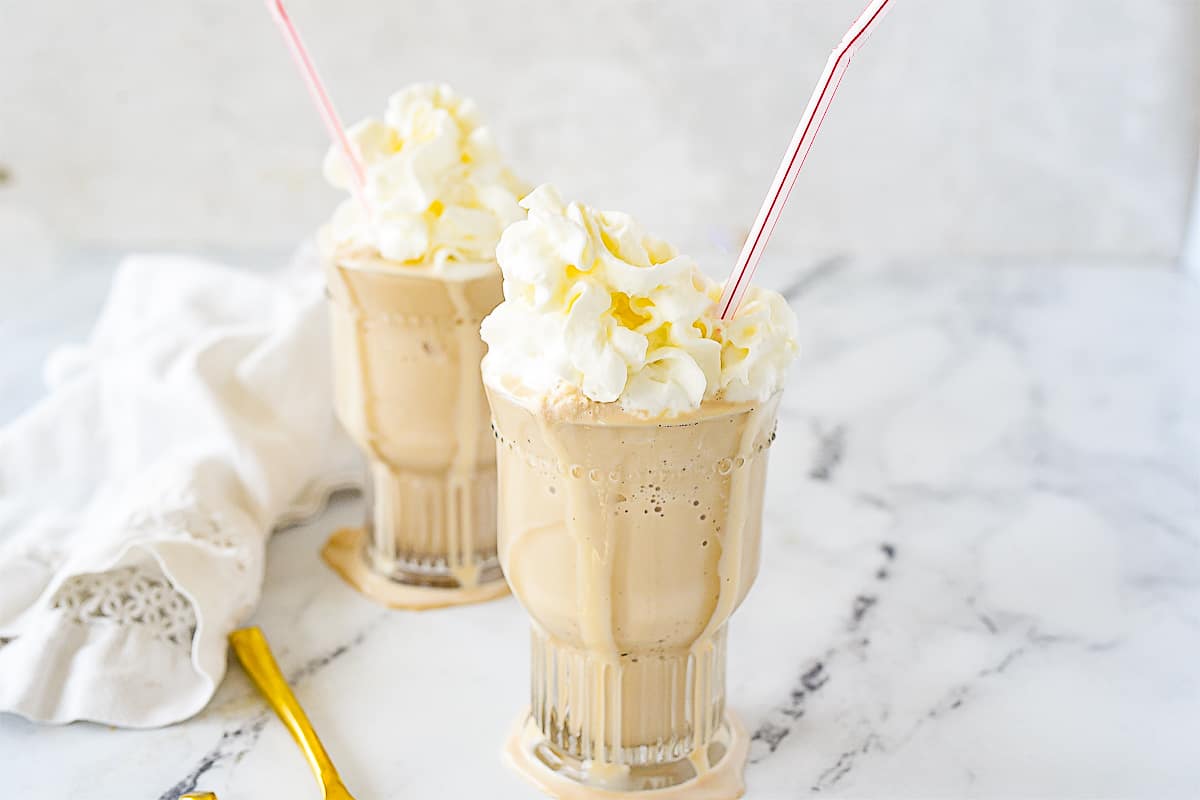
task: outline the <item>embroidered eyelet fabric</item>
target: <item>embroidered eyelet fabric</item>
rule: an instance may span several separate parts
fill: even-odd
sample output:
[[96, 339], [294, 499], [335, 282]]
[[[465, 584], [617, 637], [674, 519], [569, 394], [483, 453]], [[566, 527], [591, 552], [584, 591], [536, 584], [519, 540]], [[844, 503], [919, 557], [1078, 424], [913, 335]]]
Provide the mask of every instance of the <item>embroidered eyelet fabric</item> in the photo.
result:
[[142, 256], [128, 259], [117, 271], [104, 309], [87, 344], [54, 352], [47, 363], [48, 394], [42, 402], [0, 431], [0, 709], [45, 722], [93, 721], [128, 727], [155, 727], [184, 719], [204, 708], [225, 672], [227, 634], [250, 615], [260, 595], [266, 539], [272, 529], [318, 511], [331, 492], [358, 484], [357, 456], [336, 425], [332, 409], [327, 325], [320, 272], [310, 252], [286, 269], [275, 273], [250, 272], [179, 256]]

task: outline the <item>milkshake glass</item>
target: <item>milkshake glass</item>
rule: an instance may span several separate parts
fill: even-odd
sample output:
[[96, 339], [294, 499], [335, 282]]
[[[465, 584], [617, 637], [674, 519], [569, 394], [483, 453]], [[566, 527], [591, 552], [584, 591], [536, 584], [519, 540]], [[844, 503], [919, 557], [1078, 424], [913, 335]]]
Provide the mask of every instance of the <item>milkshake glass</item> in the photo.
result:
[[484, 348], [478, 334], [479, 323], [500, 300], [500, 276], [494, 264], [482, 264], [474, 271], [450, 281], [368, 258], [329, 261], [326, 268], [332, 321], [336, 414], [346, 430], [364, 453], [368, 464], [368, 508], [363, 556], [371, 569], [392, 581], [419, 586], [466, 589], [501, 579], [496, 552], [495, 501], [496, 497], [495, 456], [479, 369]]
[[767, 449], [774, 436], [777, 396], [759, 404], [707, 403], [693, 414], [660, 421], [639, 419], [612, 409], [595, 416], [561, 419], [495, 387], [488, 388], [498, 446], [500, 558], [512, 591], [533, 619], [531, 713], [522, 746], [546, 767], [580, 784], [626, 791], [669, 787], [699, 778], [728, 755], [734, 737], [724, 709], [727, 620], [746, 595], [758, 571]]
[[[363, 167], [362, 200], [347, 199], [320, 235], [331, 313], [336, 415], [367, 461], [367, 513], [364, 528], [337, 531], [323, 550], [327, 561], [360, 591], [387, 605], [420, 609], [489, 599], [506, 592], [496, 552], [495, 457], [479, 366], [484, 352], [478, 325], [501, 300], [501, 276], [493, 254], [502, 229], [523, 214], [517, 204], [522, 188], [504, 164], [470, 102], [443, 85], [410, 86], [390, 98], [383, 120], [366, 119], [346, 131]], [[347, 189], [354, 181], [338, 151], [332, 150], [325, 163], [326, 176], [336, 185]]]
[[623, 793], [662, 789], [693, 800], [723, 800], [740, 796], [748, 737], [725, 707], [727, 622], [746, 595], [758, 571], [765, 476], [783, 379], [795, 348], [796, 321], [780, 295], [753, 289], [740, 313], [727, 323], [711, 316], [720, 289], [668, 245], [645, 234], [627, 215], [564, 204], [552, 187], [541, 187], [522, 200], [529, 218], [507, 228], [497, 249], [506, 299], [482, 324], [489, 351], [482, 364], [497, 450], [499, 555], [510, 588], [532, 619], [531, 705], [508, 743], [508, 757], [524, 776], [556, 797], [591, 797], [596, 790]]

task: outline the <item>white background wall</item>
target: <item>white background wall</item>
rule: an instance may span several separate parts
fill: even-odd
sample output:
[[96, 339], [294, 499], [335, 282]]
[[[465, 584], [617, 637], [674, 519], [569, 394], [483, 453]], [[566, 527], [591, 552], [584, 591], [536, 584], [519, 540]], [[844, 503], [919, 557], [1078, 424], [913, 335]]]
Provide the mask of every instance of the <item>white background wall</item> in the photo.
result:
[[1200, 164], [1198, 164], [1189, 220], [1185, 237], [1182, 258], [1184, 266], [1193, 275], [1200, 279]]
[[[900, 0], [851, 67], [780, 227], [776, 252], [1099, 258], [1171, 263], [1181, 251], [1197, 152], [1200, 87], [1200, 4], [1194, 0]], [[480, 101], [502, 144], [528, 179], [557, 181], [568, 196], [636, 213], [648, 226], [701, 256], [735, 240], [750, 222], [825, 57], [866, 0], [441, 1], [293, 0], [290, 6], [348, 121], [382, 110], [387, 93], [412, 80], [443, 79]], [[290, 246], [326, 216], [338, 196], [323, 186], [318, 169], [325, 138], [262, 4], [253, 0], [92, 0], [88, 2], [0, 0], [0, 163], [10, 178], [0, 188], [0, 240], [11, 253], [49, 241], [75, 246], [277, 248]]]

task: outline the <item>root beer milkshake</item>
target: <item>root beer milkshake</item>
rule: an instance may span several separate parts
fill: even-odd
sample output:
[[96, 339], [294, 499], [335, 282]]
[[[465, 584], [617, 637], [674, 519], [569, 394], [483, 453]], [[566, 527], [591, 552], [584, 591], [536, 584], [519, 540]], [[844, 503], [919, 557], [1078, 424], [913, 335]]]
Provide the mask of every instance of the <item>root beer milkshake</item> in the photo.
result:
[[712, 314], [721, 289], [668, 245], [643, 233], [629, 216], [563, 203], [552, 187], [540, 187], [522, 201], [529, 218], [506, 229], [496, 253], [505, 278], [505, 301], [484, 321], [482, 334], [489, 347], [483, 368], [498, 450], [500, 558], [512, 591], [533, 618], [532, 706], [509, 745], [508, 755], [525, 775], [551, 794], [570, 797], [677, 787], [688, 798], [731, 798], [740, 795], [745, 734], [725, 712], [724, 674], [727, 620], [745, 596], [758, 569], [767, 450], [773, 439], [779, 393], [795, 348], [796, 321], [780, 295], [752, 289], [735, 318], [722, 324]]
[[[358, 588], [389, 605], [421, 608], [487, 599], [505, 591], [496, 554], [495, 503], [495, 455], [479, 368], [484, 348], [479, 336], [479, 322], [501, 301], [501, 280], [493, 252], [504, 225], [525, 216], [517, 203], [522, 188], [504, 164], [471, 104], [445, 86], [417, 85], [392, 96], [383, 120], [367, 119], [347, 131], [365, 166], [365, 195], [372, 217], [354, 200], [346, 200], [320, 235], [332, 315], [336, 413], [369, 464], [368, 517], [364, 531], [339, 531], [326, 547], [325, 557]], [[326, 175], [335, 186], [349, 188], [352, 180], [341, 154], [332, 150], [326, 160]]]

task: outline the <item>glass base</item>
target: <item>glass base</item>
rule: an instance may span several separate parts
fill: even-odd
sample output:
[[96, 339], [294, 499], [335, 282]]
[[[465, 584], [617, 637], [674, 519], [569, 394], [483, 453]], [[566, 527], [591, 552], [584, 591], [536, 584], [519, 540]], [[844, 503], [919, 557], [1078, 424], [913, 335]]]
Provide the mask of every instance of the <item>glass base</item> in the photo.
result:
[[467, 588], [503, 580], [503, 575], [497, 556], [481, 559], [468, 566], [450, 568], [444, 559], [409, 559], [380, 557], [368, 537], [364, 544], [362, 557], [368, 568], [382, 577], [395, 583], [420, 587], [454, 589]]
[[547, 741], [531, 714], [525, 714], [515, 724], [505, 745], [505, 757], [510, 766], [542, 792], [557, 798], [587, 798], [591, 800], [614, 800], [634, 796], [648, 800], [733, 800], [745, 794], [744, 772], [749, 746], [749, 735], [735, 715], [724, 716], [708, 749], [697, 758], [686, 758], [655, 765], [629, 766], [602, 765], [559, 755], [553, 745]]
[[640, 764], [612, 764], [578, 759], [561, 751], [545, 737], [532, 746], [532, 754], [535, 759], [552, 772], [568, 780], [582, 785], [611, 791], [634, 792], [669, 788], [697, 779], [713, 765], [719, 764], [729, 751], [731, 735], [728, 724], [721, 723], [703, 752], [686, 755], [669, 760], [655, 760], [647, 756]]
[[356, 590], [371, 600], [389, 608], [422, 611], [487, 602], [508, 595], [508, 587], [505, 581], [497, 580], [481, 583], [471, 588], [435, 587], [394, 581], [370, 567], [363, 556], [366, 533], [362, 528], [342, 528], [331, 535], [322, 549], [322, 557], [331, 568]]
[[649, 650], [613, 653], [587, 651], [566, 646], [535, 625], [532, 630], [531, 723], [534, 731], [529, 751], [531, 758], [550, 771], [578, 784], [624, 792], [662, 789], [695, 780], [726, 756], [732, 740], [724, 706], [726, 628], [722, 626], [704, 643], [682, 652]]
[[496, 480], [494, 467], [479, 468], [464, 476], [442, 473], [394, 470], [377, 462], [370, 465], [367, 500], [366, 538], [362, 553], [367, 567], [387, 580], [404, 585], [448, 589], [470, 588], [503, 579], [496, 548]]

